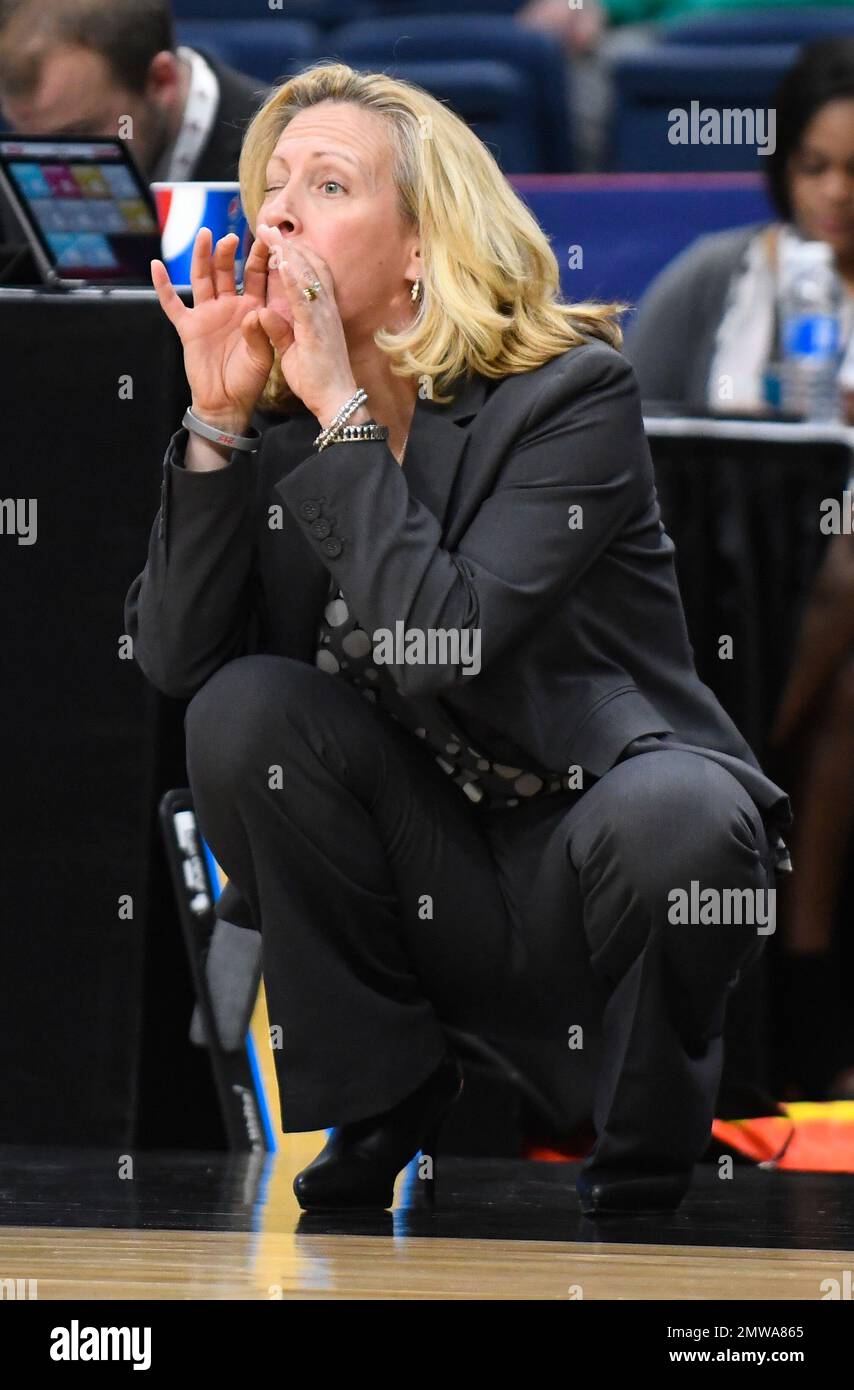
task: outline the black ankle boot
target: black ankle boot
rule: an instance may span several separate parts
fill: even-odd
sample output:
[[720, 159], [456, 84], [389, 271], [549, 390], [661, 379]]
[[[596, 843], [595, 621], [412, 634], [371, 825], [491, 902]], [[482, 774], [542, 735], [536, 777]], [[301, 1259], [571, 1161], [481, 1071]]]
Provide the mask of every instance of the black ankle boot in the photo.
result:
[[393, 1202], [395, 1178], [419, 1150], [430, 1157], [432, 1170], [426, 1181], [427, 1196], [435, 1197], [437, 1158], [435, 1150], [438, 1128], [463, 1088], [462, 1072], [454, 1055], [447, 1052], [436, 1069], [417, 1089], [389, 1111], [333, 1129], [322, 1151], [294, 1180], [293, 1189], [301, 1209], [332, 1208], [389, 1208]]
[[582, 1169], [575, 1180], [583, 1214], [595, 1216], [648, 1211], [672, 1211], [678, 1207], [688, 1190], [693, 1169], [650, 1172], [626, 1170], [598, 1175], [588, 1173]]

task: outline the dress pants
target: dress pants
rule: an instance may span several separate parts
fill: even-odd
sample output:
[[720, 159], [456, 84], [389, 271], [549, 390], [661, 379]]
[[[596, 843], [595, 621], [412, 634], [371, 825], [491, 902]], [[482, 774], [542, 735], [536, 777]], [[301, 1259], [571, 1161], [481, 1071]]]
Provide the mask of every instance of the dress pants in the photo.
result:
[[245, 899], [262, 940], [263, 967], [284, 1133], [334, 1127], [390, 1109], [428, 1077], [446, 1050], [445, 1025], [480, 1034], [517, 1065], [547, 1094], [568, 1127], [592, 1117], [597, 1138], [584, 1166], [595, 1175], [624, 1167], [691, 1167], [708, 1146], [723, 1058], [722, 1035], [728, 992], [766, 940], [753, 925], [677, 925], [668, 915], [673, 888], [766, 889], [773, 886], [772, 858], [760, 813], [742, 785], [722, 766], [695, 753], [663, 748], [621, 760], [580, 795], [561, 791], [506, 810], [473, 805], [438, 766], [428, 747], [341, 678], [291, 658], [262, 654], [239, 657], [220, 668], [191, 699], [185, 720], [189, 776], [199, 825], [219, 863]]

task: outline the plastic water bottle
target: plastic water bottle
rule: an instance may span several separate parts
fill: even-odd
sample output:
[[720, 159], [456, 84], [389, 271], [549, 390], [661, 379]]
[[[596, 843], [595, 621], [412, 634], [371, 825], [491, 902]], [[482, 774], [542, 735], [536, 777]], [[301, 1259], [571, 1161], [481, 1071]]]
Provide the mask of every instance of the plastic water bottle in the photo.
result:
[[799, 241], [791, 249], [785, 260], [781, 304], [782, 371], [781, 378], [783, 408], [810, 421], [834, 421], [840, 419], [840, 403], [837, 377], [841, 358], [841, 316], [843, 297], [842, 285], [834, 267], [832, 247], [821, 241]]

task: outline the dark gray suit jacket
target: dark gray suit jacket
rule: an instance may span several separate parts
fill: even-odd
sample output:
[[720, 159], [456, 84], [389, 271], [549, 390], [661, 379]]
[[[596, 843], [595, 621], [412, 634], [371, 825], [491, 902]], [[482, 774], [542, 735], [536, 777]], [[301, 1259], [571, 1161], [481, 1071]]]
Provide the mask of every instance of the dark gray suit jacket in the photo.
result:
[[525, 374], [492, 381], [477, 375], [461, 380], [452, 405], [418, 399], [403, 470], [383, 442], [337, 443], [319, 453], [311, 446], [319, 424], [303, 406], [286, 418], [255, 414], [264, 437], [257, 455], [237, 453], [223, 470], [190, 473], [181, 466], [187, 431], [178, 429], [166, 451], [160, 509], [151, 533], [147, 562], [126, 596], [125, 621], [140, 668], [169, 696], [190, 697], [223, 663], [245, 652], [264, 651], [314, 663], [318, 620], [333, 576], [363, 628], [481, 629], [481, 672], [466, 677], [459, 666], [403, 665], [392, 669], [401, 693], [414, 701], [440, 699], [475, 744], [512, 766], [521, 755], [558, 774], [577, 764], [598, 777], [611, 767], [629, 742], [646, 733], [665, 732], [721, 761], [745, 784], [761, 810], [783, 825], [791, 818], [787, 796], [759, 770], [755, 756], [709, 688], [697, 677], [674, 570], [674, 546], [661, 524], [635, 372], [620, 352], [592, 340]]

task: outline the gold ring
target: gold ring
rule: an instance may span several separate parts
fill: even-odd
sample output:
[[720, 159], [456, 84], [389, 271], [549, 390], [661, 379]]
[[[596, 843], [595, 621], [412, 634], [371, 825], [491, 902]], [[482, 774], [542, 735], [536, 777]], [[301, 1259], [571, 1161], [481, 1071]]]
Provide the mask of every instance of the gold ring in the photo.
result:
[[315, 280], [312, 284], [308, 285], [303, 288], [302, 292], [306, 299], [310, 302], [316, 299], [322, 288], [321, 284]]

